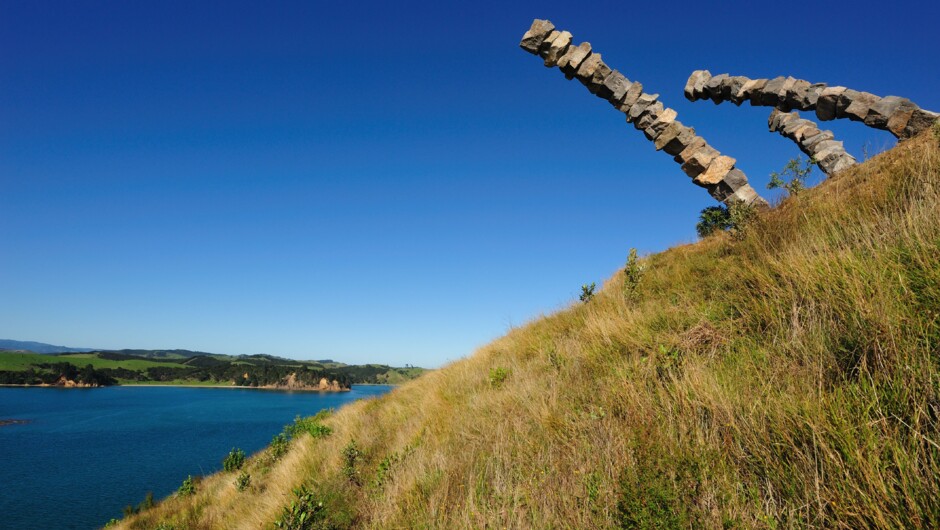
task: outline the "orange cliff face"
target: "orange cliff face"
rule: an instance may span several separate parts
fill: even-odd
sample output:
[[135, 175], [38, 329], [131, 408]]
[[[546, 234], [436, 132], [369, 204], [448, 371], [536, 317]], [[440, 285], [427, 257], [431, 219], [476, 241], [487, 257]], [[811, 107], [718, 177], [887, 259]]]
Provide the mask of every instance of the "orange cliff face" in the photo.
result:
[[319, 390], [324, 391], [340, 391], [349, 390], [349, 388], [343, 388], [337, 380], [330, 381], [325, 378], [321, 378], [319, 382]]
[[345, 387], [337, 380], [330, 380], [326, 378], [321, 378], [317, 384], [309, 384], [304, 382], [297, 377], [296, 373], [292, 373], [275, 384], [265, 385], [260, 388], [278, 389], [301, 390], [332, 391], [349, 391], [350, 387]]
[[52, 386], [70, 388], [89, 388], [100, 387], [101, 385], [94, 383], [83, 383], [68, 379], [63, 375], [54, 383], [50, 385], [39, 385], [42, 386]]

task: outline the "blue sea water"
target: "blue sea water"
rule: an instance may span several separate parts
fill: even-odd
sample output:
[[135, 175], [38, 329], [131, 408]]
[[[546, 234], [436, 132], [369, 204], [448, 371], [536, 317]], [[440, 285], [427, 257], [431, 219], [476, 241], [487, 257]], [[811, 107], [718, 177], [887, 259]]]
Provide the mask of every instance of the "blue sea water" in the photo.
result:
[[120, 517], [124, 506], [139, 503], [149, 490], [159, 499], [175, 491], [185, 476], [208, 474], [220, 469], [223, 457], [235, 446], [251, 454], [261, 449], [297, 415], [306, 416], [362, 398], [380, 395], [391, 390], [390, 386], [354, 386], [351, 392], [329, 393], [217, 388], [148, 387], [111, 387], [91, 389], [22, 388], [0, 387], [0, 420], [19, 419], [29, 423], [0, 426], [0, 528], [19, 529], [45, 528], [82, 529], [102, 527], [111, 517]]

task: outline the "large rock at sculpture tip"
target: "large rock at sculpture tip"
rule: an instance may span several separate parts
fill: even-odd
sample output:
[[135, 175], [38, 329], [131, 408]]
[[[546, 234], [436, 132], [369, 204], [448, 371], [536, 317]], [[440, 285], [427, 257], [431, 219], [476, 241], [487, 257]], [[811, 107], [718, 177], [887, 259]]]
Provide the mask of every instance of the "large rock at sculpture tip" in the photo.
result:
[[684, 89], [684, 96], [690, 101], [696, 101], [702, 94], [705, 85], [711, 77], [709, 70], [696, 70], [689, 77]]
[[572, 41], [572, 34], [566, 31], [562, 31], [554, 38], [545, 54], [544, 61], [544, 65], [547, 67], [552, 67], [556, 65], [558, 61], [567, 51]]
[[533, 54], [538, 54], [539, 49], [546, 37], [548, 37], [556, 27], [548, 20], [535, 19], [530, 28], [524, 35], [520, 43], [520, 47]]

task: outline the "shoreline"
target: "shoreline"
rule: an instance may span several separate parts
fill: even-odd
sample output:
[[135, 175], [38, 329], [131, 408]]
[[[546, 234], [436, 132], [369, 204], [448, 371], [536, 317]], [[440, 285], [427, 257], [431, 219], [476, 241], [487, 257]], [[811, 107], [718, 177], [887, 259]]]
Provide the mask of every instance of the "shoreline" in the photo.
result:
[[349, 389], [331, 390], [327, 390], [315, 388], [259, 387], [227, 385], [174, 384], [170, 383], [131, 383], [127, 384], [119, 384], [95, 387], [70, 387], [54, 385], [6, 384], [0, 384], [0, 387], [27, 388], [47, 388], [72, 389], [85, 389], [119, 387], [169, 387], [192, 388], [238, 389], [280, 391], [314, 392], [321, 393], [331, 393], [350, 392], [354, 386], [387, 386], [394, 387], [401, 386], [398, 384], [360, 383], [352, 384]]

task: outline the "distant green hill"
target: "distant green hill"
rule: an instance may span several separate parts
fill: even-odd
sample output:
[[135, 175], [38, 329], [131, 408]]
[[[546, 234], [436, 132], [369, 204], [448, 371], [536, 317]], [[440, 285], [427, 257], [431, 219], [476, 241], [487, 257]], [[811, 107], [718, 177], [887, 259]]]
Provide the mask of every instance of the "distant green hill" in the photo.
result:
[[322, 379], [346, 389], [353, 384], [375, 383], [394, 384], [413, 379], [425, 371], [419, 368], [399, 368], [382, 365], [345, 365], [333, 363], [326, 366], [318, 362], [289, 360], [267, 355], [231, 356], [181, 350], [122, 350], [50, 354], [27, 353], [16, 351], [0, 351], [0, 384], [54, 384], [64, 377], [67, 381], [80, 370], [86, 369], [82, 376], [98, 385], [117, 384], [171, 384], [217, 386], [281, 387], [302, 388], [319, 386]]

